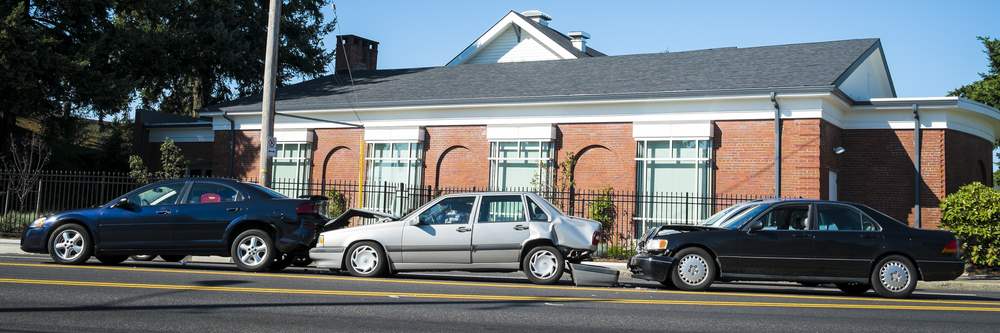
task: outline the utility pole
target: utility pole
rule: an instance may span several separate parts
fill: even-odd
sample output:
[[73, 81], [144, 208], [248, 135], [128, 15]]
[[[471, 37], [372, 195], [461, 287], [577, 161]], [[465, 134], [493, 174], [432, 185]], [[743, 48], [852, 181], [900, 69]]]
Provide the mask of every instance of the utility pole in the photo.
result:
[[264, 186], [271, 186], [271, 177], [272, 159], [276, 153], [276, 143], [272, 133], [275, 110], [275, 99], [277, 67], [277, 55], [279, 39], [279, 31], [282, 0], [269, 0], [269, 13], [267, 29], [267, 34], [264, 77], [263, 82], [263, 95], [261, 120], [259, 164], [259, 183]]

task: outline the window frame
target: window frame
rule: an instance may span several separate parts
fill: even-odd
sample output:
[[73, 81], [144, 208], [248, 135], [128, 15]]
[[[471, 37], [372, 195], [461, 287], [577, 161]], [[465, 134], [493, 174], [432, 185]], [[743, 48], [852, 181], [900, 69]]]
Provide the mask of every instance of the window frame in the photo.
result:
[[[552, 221], [552, 214], [549, 213], [544, 206], [540, 204], [532, 198], [526, 195], [522, 195], [522, 197], [525, 202], [525, 212], [527, 216], [527, 222], [542, 222], [547, 223]], [[546, 217], [544, 220], [536, 220], [532, 218], [530, 206], [532, 203], [539, 208]]]
[[[414, 187], [421, 187], [423, 178], [424, 158], [424, 147], [422, 142], [415, 140], [402, 140], [398, 141], [365, 141], [365, 177], [366, 181], [372, 181], [374, 174], [375, 162], [402, 162], [406, 164], [407, 176], [407, 185]], [[389, 156], [375, 156], [375, 145], [388, 145]], [[406, 153], [407, 157], [399, 156], [393, 156], [395, 151], [394, 146], [403, 144], [407, 145]]]
[[[679, 137], [636, 138], [634, 159], [636, 171], [635, 178], [636, 193], [640, 195], [653, 196], [663, 192], [653, 191], [649, 179], [650, 164], [659, 163], [693, 164], [696, 172], [698, 187], [700, 193], [694, 193], [694, 200], [711, 196], [714, 190], [713, 186], [713, 179], [714, 143], [712, 137], [699, 136]], [[649, 225], [679, 223], [686, 222], [675, 222], [675, 218], [668, 216], [654, 216], [652, 208], [644, 207], [644, 203], [639, 203], [637, 211], [633, 218], [633, 222], [640, 226], [640, 230], [647, 230]], [[675, 156], [674, 142], [695, 141], [696, 157], [683, 157]], [[667, 142], [667, 150], [670, 154], [665, 157], [650, 157], [646, 155], [650, 142]], [[704, 215], [700, 218], [696, 216], [694, 220], [702, 220], [712, 215], [710, 211], [699, 212]], [[711, 207], [707, 205], [703, 206], [707, 209]], [[651, 201], [648, 205], [654, 205]]]
[[478, 212], [481, 196], [477, 195], [456, 195], [450, 196], [442, 197], [429, 204], [423, 209], [414, 211], [410, 217], [404, 217], [403, 220], [416, 219], [417, 221], [417, 226], [424, 225], [428, 226], [445, 225], [464, 225], [462, 224], [426, 224], [421, 221], [421, 216], [435, 206], [446, 200], [458, 198], [472, 198], [473, 202], [469, 216], [469, 220], [465, 225], [472, 225], [477, 218], [478, 220]]
[[[486, 224], [509, 223], [525, 223], [532, 222], [527, 209], [527, 204], [525, 201], [525, 196], [521, 194], [485, 194], [480, 196], [479, 200], [479, 204], [477, 208], [477, 213], [475, 219], [476, 224], [482, 223]], [[522, 221], [482, 221], [482, 211], [485, 207], [488, 211], [489, 207], [485, 204], [488, 197], [513, 197], [515, 196], [520, 197], [522, 208]]]
[[138, 208], [147, 207], [152, 207], [174, 205], [178, 205], [182, 198], [186, 198], [190, 185], [190, 181], [180, 180], [166, 182], [150, 184], [144, 186], [128, 192], [116, 198], [109, 203], [105, 204], [105, 208], [109, 208], [115, 205], [123, 198], [128, 198], [134, 194], [138, 197], [138, 194], [146, 191], [155, 187], [172, 185], [175, 184], [181, 184], [176, 200], [171, 204], [142, 206], [138, 203], [129, 201]]
[[[246, 201], [250, 198], [243, 192], [239, 190], [232, 186], [219, 182], [199, 180], [189, 181], [184, 192], [183, 197], [178, 205], [196, 205], [213, 204], [234, 203]], [[220, 186], [225, 187], [237, 193], [237, 198], [233, 201], [228, 202], [208, 203], [192, 203], [188, 202], [188, 200], [194, 187], [199, 184], [207, 184], [216, 185]]]
[[[296, 197], [308, 191], [309, 184], [311, 180], [312, 173], [313, 143], [306, 141], [282, 141], [276, 143], [277, 154], [272, 158], [271, 174], [273, 182], [288, 186], [273, 190], [283, 194], [289, 197]], [[291, 161], [295, 166], [297, 176], [293, 182], [288, 182], [289, 178], [277, 178], [276, 176], [279, 163], [286, 163]], [[289, 145], [298, 145], [299, 156], [295, 157], [281, 157], [282, 148], [280, 147]]]
[[792, 229], [782, 230], [778, 229], [774, 230], [760, 229], [753, 232], [802, 232], [815, 231], [818, 225], [816, 223], [817, 211], [818, 207], [813, 203], [793, 202], [788, 203], [781, 203], [772, 205], [756, 216], [748, 220], [739, 230], [749, 231], [749, 228], [752, 223], [761, 219], [774, 210], [790, 206], [807, 206], [809, 210], [807, 215], [809, 220], [804, 230], [790, 230]]
[[[553, 180], [555, 146], [552, 139], [494, 139], [488, 140], [489, 148], [488, 162], [489, 166], [489, 189], [494, 191], [499, 190], [508, 190], [511, 188], [504, 188], [500, 187], [499, 171], [501, 167], [501, 163], [508, 162], [536, 162], [536, 174], [541, 175], [540, 180], [541, 184], [537, 184], [543, 188], [552, 184]], [[501, 144], [508, 144], [513, 143], [517, 145], [516, 153], [516, 157], [505, 157], [501, 156]], [[537, 150], [525, 150], [525, 143], [537, 143]], [[530, 152], [534, 152], [538, 153], [538, 157], [529, 157], [525, 156]]]
[[[862, 210], [852, 205], [838, 202], [821, 202], [813, 204], [815, 207], [815, 219], [813, 229], [810, 231], [825, 232], [851, 232], [855, 233], [864, 232], [883, 232], [884, 230], [878, 220], [872, 217]], [[820, 205], [833, 205], [846, 207], [853, 210], [858, 213], [859, 213], [862, 219], [862, 227], [864, 222], [863, 219], [866, 217], [872, 221], [877, 228], [877, 230], [819, 230], [819, 211]]]

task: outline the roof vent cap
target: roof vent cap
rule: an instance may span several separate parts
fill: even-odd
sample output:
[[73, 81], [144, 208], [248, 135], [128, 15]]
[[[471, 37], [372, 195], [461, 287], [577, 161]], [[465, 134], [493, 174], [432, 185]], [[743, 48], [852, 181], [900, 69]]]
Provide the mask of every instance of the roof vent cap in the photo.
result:
[[567, 34], [573, 46], [577, 49], [582, 52], [586, 52], [587, 50], [586, 40], [591, 38], [588, 33], [581, 31], [572, 31]]
[[524, 16], [542, 25], [547, 26], [552, 19], [549, 15], [539, 10], [529, 10], [521, 13]]

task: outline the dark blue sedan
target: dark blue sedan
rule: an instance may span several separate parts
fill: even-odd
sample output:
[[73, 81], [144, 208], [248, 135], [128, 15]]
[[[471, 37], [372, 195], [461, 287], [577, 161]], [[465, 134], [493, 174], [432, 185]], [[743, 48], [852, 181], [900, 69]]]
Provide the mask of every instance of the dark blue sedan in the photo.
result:
[[56, 263], [71, 264], [85, 263], [92, 255], [104, 264], [118, 264], [132, 255], [158, 255], [166, 261], [178, 261], [189, 255], [215, 255], [231, 257], [241, 270], [250, 271], [281, 270], [297, 260], [308, 260], [307, 250], [315, 244], [319, 226], [326, 222], [320, 211], [322, 197], [292, 199], [270, 189], [255, 184], [223, 179], [196, 178], [161, 181], [139, 188], [96, 208], [69, 211], [38, 218], [21, 236], [21, 249], [27, 252], [48, 253]]

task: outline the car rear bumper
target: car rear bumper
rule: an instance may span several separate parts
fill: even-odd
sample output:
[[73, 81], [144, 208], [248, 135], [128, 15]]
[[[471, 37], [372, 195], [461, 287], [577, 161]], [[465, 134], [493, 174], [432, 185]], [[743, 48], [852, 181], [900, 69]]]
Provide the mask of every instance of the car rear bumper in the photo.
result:
[[921, 274], [921, 280], [926, 281], [944, 281], [956, 279], [964, 273], [965, 265], [964, 261], [919, 261], [918, 259], [917, 264]]
[[313, 264], [317, 267], [335, 269], [341, 269], [342, 267], [344, 253], [345, 249], [341, 247], [317, 247], [309, 250], [309, 257], [313, 260]]
[[22, 251], [32, 253], [47, 253], [47, 247], [46, 240], [47, 228], [27, 228], [22, 233], [20, 241], [20, 247]]
[[640, 254], [632, 257], [629, 262], [628, 267], [634, 278], [656, 281], [664, 281], [668, 278], [670, 270], [673, 264], [674, 257]]

